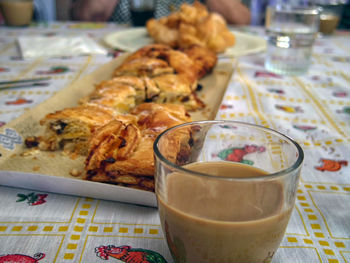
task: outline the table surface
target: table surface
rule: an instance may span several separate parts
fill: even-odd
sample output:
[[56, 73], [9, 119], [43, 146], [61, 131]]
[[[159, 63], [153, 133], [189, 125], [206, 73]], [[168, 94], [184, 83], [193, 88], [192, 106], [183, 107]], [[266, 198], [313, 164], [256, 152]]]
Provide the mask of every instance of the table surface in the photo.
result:
[[[350, 157], [350, 33], [338, 32], [330, 37], [319, 37], [315, 44], [311, 67], [307, 75], [296, 77], [284, 77], [268, 73], [264, 69], [264, 53], [241, 57], [236, 60], [236, 68], [228, 86], [216, 118], [249, 122], [273, 128], [292, 137], [303, 147], [305, 158], [295, 208], [281, 245], [272, 262], [350, 262]], [[96, 249], [106, 246], [125, 246], [159, 252], [168, 262], [172, 262], [159, 222], [157, 210], [153, 208], [83, 197], [70, 196], [32, 190], [0, 186], [0, 255], [16, 255], [18, 262], [105, 262], [96, 254]], [[15, 43], [17, 37], [23, 35], [78, 35], [86, 34], [95, 39], [101, 39], [104, 35], [125, 28], [114, 24], [72, 23], [54, 23], [21, 28], [0, 27], [0, 81], [45, 76], [52, 77], [47, 86], [0, 90], [0, 118], [1, 126], [18, 117], [25, 111], [49, 98], [66, 86], [112, 59], [116, 52], [111, 52], [107, 55], [102, 55], [22, 60]], [[242, 27], [241, 31], [263, 35], [262, 27]]]

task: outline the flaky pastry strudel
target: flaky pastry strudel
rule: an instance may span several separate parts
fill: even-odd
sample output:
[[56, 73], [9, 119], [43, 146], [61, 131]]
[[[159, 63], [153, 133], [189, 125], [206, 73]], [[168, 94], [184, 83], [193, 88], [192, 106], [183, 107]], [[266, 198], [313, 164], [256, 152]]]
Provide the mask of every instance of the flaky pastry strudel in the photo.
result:
[[68, 108], [48, 114], [40, 121], [40, 125], [45, 126], [45, 131], [43, 135], [36, 137], [28, 137], [25, 142], [28, 147], [38, 146], [42, 150], [50, 150], [52, 151], [72, 146], [77, 152], [84, 153], [86, 150], [86, 144], [91, 135], [95, 130], [97, 128], [111, 121], [115, 117], [116, 113], [113, 109], [94, 104], [88, 104], [72, 108]]
[[[145, 190], [154, 190], [154, 171], [153, 144], [157, 136], [166, 129], [192, 120], [186, 110], [192, 111], [205, 106], [196, 96], [196, 92], [198, 79], [210, 72], [216, 63], [216, 56], [200, 47], [192, 47], [184, 51], [174, 50], [167, 45], [147, 45], [133, 53], [119, 66], [115, 69], [111, 78], [96, 84], [92, 93], [80, 100], [78, 106], [57, 111], [46, 115], [39, 123], [47, 130], [40, 136], [27, 138], [25, 142], [28, 147], [37, 147], [42, 150], [63, 150], [80, 154], [86, 157], [85, 162], [86, 180], [118, 184]], [[168, 158], [180, 159], [187, 154], [191, 132], [185, 131], [170, 140]]]
[[[194, 62], [187, 54], [181, 51], [175, 50], [166, 45], [158, 44], [152, 44], [141, 48], [128, 56], [124, 62], [125, 64], [134, 63], [138, 61], [147, 60], [146, 58], [150, 59], [154, 59], [161, 60], [169, 65], [173, 70], [173, 72], [163, 72], [162, 74], [167, 74], [171, 73], [183, 75], [185, 77], [194, 84], [196, 83], [199, 77], [198, 76]], [[161, 74], [152, 74], [156, 76]]]
[[89, 145], [88, 156], [85, 163], [86, 175], [87, 180], [112, 183], [125, 185], [141, 189], [150, 190], [154, 190], [154, 169], [153, 144], [157, 136], [166, 129], [191, 120], [185, 109], [182, 105], [145, 103], [138, 106], [129, 113], [137, 118], [137, 123], [127, 123], [120, 120], [114, 120], [97, 129], [89, 141]]
[[159, 89], [159, 94], [153, 98], [152, 102], [153, 101], [157, 103], [168, 103], [181, 104], [185, 106], [187, 110], [192, 111], [190, 110], [195, 110], [203, 107], [204, 105], [196, 96], [192, 89], [193, 85], [186, 77], [180, 74], [179, 75], [173, 74], [164, 74], [159, 76], [152, 78], [152, 80]]
[[126, 61], [121, 65], [115, 69], [114, 74], [116, 77], [125, 75], [138, 76], [140, 77], [143, 76], [153, 77], [162, 74], [173, 73], [174, 69], [168, 65], [169, 64], [165, 61], [160, 59], [144, 57], [142, 57], [137, 59]]
[[[151, 95], [147, 94], [145, 101], [150, 101], [158, 103], [175, 103], [185, 105], [187, 110], [193, 111], [204, 107], [203, 103], [196, 95], [196, 91], [199, 77], [201, 78], [212, 70], [216, 63], [216, 54], [202, 47], [190, 47], [185, 54], [185, 51], [174, 50], [168, 46], [159, 44], [152, 44], [141, 48], [127, 57], [122, 64], [114, 72], [114, 77], [126, 76], [143, 78], [147, 78], [145, 90], [150, 92], [152, 89]], [[113, 100], [114, 104], [119, 104], [115, 95]], [[106, 102], [110, 103], [111, 99]], [[105, 97], [103, 103], [105, 103]]]

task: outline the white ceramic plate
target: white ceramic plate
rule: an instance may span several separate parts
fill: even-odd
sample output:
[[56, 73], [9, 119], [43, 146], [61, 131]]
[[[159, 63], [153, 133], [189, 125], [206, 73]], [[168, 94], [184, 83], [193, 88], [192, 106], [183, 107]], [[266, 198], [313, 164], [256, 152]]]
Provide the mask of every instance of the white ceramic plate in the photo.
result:
[[[148, 34], [146, 29], [143, 27], [140, 28], [134, 28], [132, 29], [114, 32], [109, 34], [104, 37], [104, 42], [112, 48], [116, 48], [125, 51], [132, 52], [148, 44], [154, 43]], [[230, 31], [236, 36], [236, 42], [234, 46], [227, 49], [223, 55], [232, 56], [239, 56], [251, 54], [263, 51], [266, 49], [266, 40], [261, 37], [237, 31]]]

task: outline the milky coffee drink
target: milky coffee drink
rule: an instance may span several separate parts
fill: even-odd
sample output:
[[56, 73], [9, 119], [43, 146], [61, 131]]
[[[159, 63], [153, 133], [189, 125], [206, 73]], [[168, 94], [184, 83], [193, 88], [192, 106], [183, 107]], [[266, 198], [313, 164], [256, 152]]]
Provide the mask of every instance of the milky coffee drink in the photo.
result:
[[[196, 176], [177, 172], [168, 175], [166, 181], [168, 191], [164, 196], [165, 200], [158, 196], [159, 213], [170, 250], [176, 262], [197, 263], [227, 263], [231, 262], [240, 263], [265, 263], [270, 262], [282, 239], [292, 210], [283, 211], [284, 193], [282, 184], [275, 180], [220, 180], [202, 176]], [[207, 174], [238, 178], [247, 177], [257, 177], [266, 176], [266, 172], [248, 165], [230, 162], [205, 162], [188, 164], [185, 168]]]

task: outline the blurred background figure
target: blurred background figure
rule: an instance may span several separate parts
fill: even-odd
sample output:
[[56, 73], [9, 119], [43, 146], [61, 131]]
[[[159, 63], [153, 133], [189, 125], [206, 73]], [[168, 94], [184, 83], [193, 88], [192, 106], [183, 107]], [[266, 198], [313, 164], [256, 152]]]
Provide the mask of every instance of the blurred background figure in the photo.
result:
[[350, 4], [349, 2], [345, 4], [343, 9], [342, 18], [340, 22], [339, 28], [346, 29], [350, 29]]
[[[91, 21], [113, 21], [121, 23], [130, 23], [131, 19], [130, 12], [130, 4], [129, 0], [75, 0], [71, 6], [71, 15], [74, 20]], [[210, 11], [220, 13], [226, 20], [230, 24], [236, 24], [241, 25], [246, 24], [250, 24], [250, 9], [239, 0], [206, 0], [205, 3]], [[192, 4], [195, 0], [182, 1], [184, 0], [173, 0], [169, 1], [156, 1], [155, 17], [157, 18], [168, 15], [179, 8], [179, 6], [185, 2]]]
[[264, 25], [265, 23], [265, 17], [266, 9], [269, 3], [269, 1], [267, 0], [251, 0], [249, 4], [251, 13], [251, 25]]
[[[124, 22], [128, 21], [129, 17], [124, 14], [127, 12], [119, 12], [122, 11], [128, 11], [128, 9], [123, 6], [125, 5], [124, 1], [114, 0], [77, 0], [72, 3], [70, 10], [72, 11], [70, 13], [73, 20], [88, 21], [109, 21]], [[119, 11], [118, 14], [114, 14], [115, 11]]]
[[61, 1], [59, 0], [34, 0], [34, 7], [33, 20], [35, 21], [46, 22], [50, 22], [56, 20], [56, 1]]

